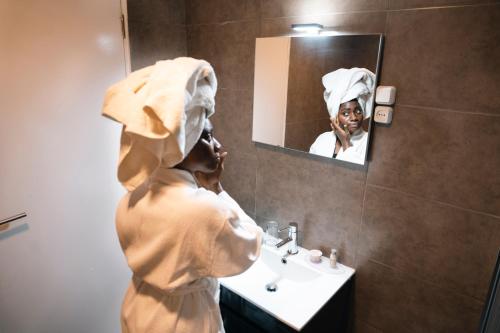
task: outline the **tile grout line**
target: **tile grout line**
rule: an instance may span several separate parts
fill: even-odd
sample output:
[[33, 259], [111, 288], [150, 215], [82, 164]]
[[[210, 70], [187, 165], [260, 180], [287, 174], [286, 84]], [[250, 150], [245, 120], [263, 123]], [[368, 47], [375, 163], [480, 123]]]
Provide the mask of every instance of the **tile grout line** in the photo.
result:
[[332, 15], [358, 14], [371, 13], [394, 12], [424, 11], [432, 10], [447, 9], [465, 8], [474, 7], [482, 7], [499, 5], [500, 1], [495, 1], [497, 2], [478, 4], [471, 4], [457, 5], [441, 6], [419, 7], [413, 8], [391, 9], [386, 8], [384, 9], [360, 10], [348, 11], [334, 11], [321, 13], [300, 15], [281, 16], [271, 17], [263, 17], [262, 20], [287, 19], [292, 19], [312, 17], [320, 17]]
[[[385, 36], [387, 36], [388, 30], [388, 26], [390, 22], [389, 21], [389, 12], [386, 12], [385, 22], [384, 29], [384, 39], [385, 39]], [[382, 58], [381, 61], [381, 66], [383, 66], [383, 49], [381, 51]], [[385, 40], [384, 41], [383, 39], [383, 43], [382, 48], [384, 48], [385, 48]], [[387, 1], [387, 8], [389, 5], [389, 0], [385, 0]], [[381, 77], [382, 71], [382, 70], [380, 70], [380, 75]], [[380, 77], [379, 79], [380, 82]]]
[[[458, 110], [452, 109], [439, 108], [430, 106], [423, 106], [408, 104], [396, 103], [394, 106], [397, 112], [397, 107], [413, 108], [420, 110], [431, 110], [441, 112], [446, 112], [450, 113], [467, 115], [480, 116], [493, 117], [495, 118], [500, 117], [500, 114], [484, 113], [469, 111]], [[239, 91], [239, 92], [243, 91], [250, 92], [250, 89], [242, 89], [226, 87], [221, 87], [217, 90], [234, 91]]]
[[[369, 163], [370, 163], [367, 159], [367, 167], [365, 175], [363, 190], [363, 198], [361, 210], [361, 220], [358, 226], [358, 231], [357, 240], [355, 245], [356, 251], [355, 249], [355, 254], [354, 263], [357, 268], [359, 251], [359, 246], [365, 215], [365, 207], [368, 185], [369, 187], [368, 178]], [[384, 33], [385, 35], [387, 31], [387, 27], [389, 23], [389, 15], [390, 14], [386, 13], [384, 29]], [[388, 5], [389, 0], [386, 0]]]
[[368, 172], [366, 172], [363, 189], [363, 197], [361, 210], [361, 214], [360, 221], [358, 224], [357, 241], [356, 239], [354, 258], [354, 264], [357, 268], [359, 251], [359, 246], [361, 235], [363, 224], [365, 212], [365, 205], [367, 192], [368, 182]]
[[405, 107], [413, 108], [421, 110], [432, 110], [440, 112], [448, 112], [456, 114], [472, 115], [487, 116], [496, 117], [500, 117], [500, 114], [487, 113], [468, 111], [458, 110], [452, 109], [440, 108], [429, 106], [422, 106], [409, 104], [397, 103], [394, 106], [394, 108], [397, 108], [398, 106]]
[[471, 298], [483, 304], [486, 302], [484, 300], [472, 295], [462, 293], [454, 289], [447, 288], [440, 285], [435, 282], [430, 281], [426, 279], [416, 277], [410, 273], [395, 267], [389, 265], [379, 261], [378, 260], [367, 257], [368, 261], [372, 261], [371, 262], [384, 267], [388, 269], [392, 270], [400, 274], [409, 276], [413, 279], [417, 281], [423, 282], [427, 284], [431, 285], [436, 288], [441, 290], [459, 295], [464, 297]]
[[[500, 114], [487, 113], [483, 113], [470, 111], [457, 110], [453, 109], [440, 108], [429, 106], [422, 106], [409, 104], [397, 103], [394, 106], [397, 112], [397, 107], [412, 108], [422, 110], [432, 110], [440, 112], [445, 112], [457, 114], [469, 115], [480, 116], [493, 117], [495, 118], [500, 117]], [[246, 88], [244, 89], [235, 88], [227, 87], [221, 87], [217, 90], [232, 91], [236, 91], [240, 92], [244, 91], [249, 93], [251, 90]], [[387, 17], [387, 21], [388, 19], [390, 17]]]
[[195, 23], [191, 23], [185, 25], [191, 27], [213, 26], [222, 26], [231, 24], [244, 23], [255, 22], [259, 22], [260, 18], [256, 17], [258, 18], [251, 19], [237, 20], [230, 20], [218, 22]]
[[436, 203], [453, 208], [468, 212], [481, 215], [490, 217], [495, 219], [500, 220], [500, 216], [489, 213], [471, 209], [470, 208], [462, 207], [449, 203], [438, 200], [432, 199], [426, 197], [420, 196], [416, 194], [407, 192], [375, 184], [368, 183], [367, 186], [381, 189], [389, 191], [395, 193], [401, 194], [412, 197], [417, 198], [421, 200], [433, 203]]
[[263, 35], [261, 34], [262, 30], [263, 16], [263, 9], [262, 11], [263, 5], [263, 1], [267, 1], [265, 0], [259, 0], [258, 3], [258, 36], [260, 37]]
[[416, 11], [425, 10], [432, 10], [447, 9], [464, 8], [475, 7], [479, 7], [494, 6], [500, 4], [500, 1], [496, 1], [494, 2], [478, 4], [473, 4], [453, 5], [449, 5], [423, 7], [412, 8], [392, 9], [387, 9], [387, 11], [392, 12]]
[[323, 13], [299, 15], [268, 17], [262, 17], [261, 9], [259, 11], [259, 15], [253, 19], [235, 20], [228, 20], [220, 22], [193, 23], [177, 24], [179, 25], [183, 25], [187, 27], [194, 26], [221, 25], [240, 23], [256, 22], [260, 23], [264, 20], [291, 19], [313, 17], [311, 16], [318, 17], [333, 15], [358, 14], [368, 13], [399, 12], [419, 11], [423, 11], [445, 9], [467, 8], [474, 7], [484, 7], [500, 5], [500, 1], [496, 1], [496, 2], [477, 4], [452, 5], [446, 6], [440, 6], [422, 7], [414, 8], [392, 9], [388, 9], [366, 10], [329, 12]]

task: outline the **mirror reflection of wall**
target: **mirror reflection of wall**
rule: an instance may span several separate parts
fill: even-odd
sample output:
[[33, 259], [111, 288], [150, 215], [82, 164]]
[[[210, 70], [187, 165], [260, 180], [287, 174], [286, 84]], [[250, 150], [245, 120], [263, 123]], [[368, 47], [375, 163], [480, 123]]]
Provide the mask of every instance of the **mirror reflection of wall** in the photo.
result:
[[[358, 156], [345, 156], [350, 148], [342, 149], [340, 137], [332, 131], [332, 100], [352, 95], [352, 88], [359, 91], [359, 84], [370, 78], [359, 78], [361, 71], [377, 74], [379, 50], [381, 43], [381, 35], [346, 35], [338, 36], [288, 37], [258, 38], [256, 46], [256, 62], [255, 75], [253, 140], [292, 149], [309, 152], [316, 139], [322, 134], [330, 132], [329, 140], [323, 140], [323, 146], [329, 142], [333, 145], [330, 150], [320, 153], [317, 147], [310, 151], [322, 156], [332, 157], [359, 164], [364, 164], [367, 149], [358, 149]], [[345, 132], [338, 132], [347, 134], [348, 146], [355, 145], [357, 141], [363, 141], [366, 148], [368, 135], [363, 140], [359, 140], [361, 131], [368, 132], [370, 127], [373, 93], [363, 96], [359, 95], [360, 105], [347, 105], [354, 110], [347, 110], [351, 118], [355, 116], [356, 108], [361, 109], [364, 115], [357, 133], [347, 133], [348, 129], [341, 126]], [[329, 80], [330, 86], [326, 87], [322, 79], [326, 74], [335, 77], [335, 81]], [[376, 79], [373, 74], [371, 90], [375, 88]], [[333, 119], [338, 121], [336, 108]], [[360, 82], [350, 82], [356, 77]], [[328, 110], [328, 96], [330, 100], [330, 110]], [[327, 133], [321, 137], [326, 139]]]

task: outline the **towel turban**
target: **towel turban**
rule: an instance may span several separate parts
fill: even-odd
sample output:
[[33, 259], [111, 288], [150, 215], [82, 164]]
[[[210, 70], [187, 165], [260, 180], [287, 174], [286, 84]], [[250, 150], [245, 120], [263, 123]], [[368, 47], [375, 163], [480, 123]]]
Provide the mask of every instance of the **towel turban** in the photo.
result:
[[330, 117], [335, 117], [338, 113], [340, 104], [356, 99], [363, 111], [364, 118], [367, 118], [371, 116], [373, 101], [373, 95], [375, 84], [375, 75], [367, 69], [363, 68], [354, 68], [348, 69], [342, 68], [324, 75], [322, 79], [323, 86], [325, 87], [324, 97]]
[[170, 60], [159, 61], [154, 65], [133, 72], [125, 79], [111, 86], [106, 93], [102, 114], [122, 124], [122, 129], [118, 170], [118, 179], [127, 190], [132, 191], [140, 185], [160, 166], [170, 168], [181, 162], [196, 144], [202, 132], [206, 119], [214, 113], [214, 98], [217, 87], [217, 81], [213, 69], [207, 61], [185, 57]]

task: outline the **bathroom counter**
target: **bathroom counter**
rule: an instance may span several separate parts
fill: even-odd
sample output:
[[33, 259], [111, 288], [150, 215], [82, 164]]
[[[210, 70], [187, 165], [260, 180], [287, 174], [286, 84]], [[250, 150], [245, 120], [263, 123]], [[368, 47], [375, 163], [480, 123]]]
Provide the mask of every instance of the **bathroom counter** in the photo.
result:
[[[308, 323], [342, 288], [353, 277], [355, 270], [339, 263], [337, 269], [330, 268], [328, 258], [322, 257], [321, 263], [313, 263], [309, 261], [309, 251], [299, 247], [299, 253], [288, 257], [286, 265], [280, 261], [284, 251], [265, 245], [262, 249], [261, 257], [244, 273], [234, 276], [219, 279], [222, 286], [236, 294], [271, 316], [297, 331], [301, 331]], [[277, 285], [277, 290], [273, 292], [267, 290], [266, 285], [273, 282]]]

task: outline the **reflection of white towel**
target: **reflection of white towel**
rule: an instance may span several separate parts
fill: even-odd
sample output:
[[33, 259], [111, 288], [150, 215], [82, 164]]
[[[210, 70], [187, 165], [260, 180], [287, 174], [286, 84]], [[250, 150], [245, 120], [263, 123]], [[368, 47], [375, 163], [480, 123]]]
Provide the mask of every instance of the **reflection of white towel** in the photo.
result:
[[[355, 135], [351, 136], [351, 140], [352, 146], [344, 151], [342, 147], [337, 154], [336, 159], [363, 165], [365, 161], [365, 159], [368, 137], [368, 133], [364, 131], [361, 131]], [[337, 138], [333, 130], [328, 132], [325, 132], [318, 136], [310, 148], [309, 153], [329, 157], [333, 157]]]
[[169, 168], [181, 162], [194, 146], [202, 132], [206, 118], [214, 114], [214, 99], [217, 83], [213, 69], [207, 61], [184, 57], [171, 60], [160, 61], [153, 65], [131, 73], [127, 78], [110, 87], [106, 94], [102, 114], [123, 124], [118, 171], [118, 179], [129, 190], [133, 190], [145, 181], [160, 165]]
[[343, 103], [356, 99], [361, 107], [365, 118], [371, 117], [373, 98], [372, 99], [375, 83], [375, 75], [367, 69], [363, 68], [354, 68], [348, 69], [342, 68], [324, 75], [322, 79], [323, 86], [325, 87], [324, 97], [330, 117], [334, 117], [338, 114], [339, 106]]

